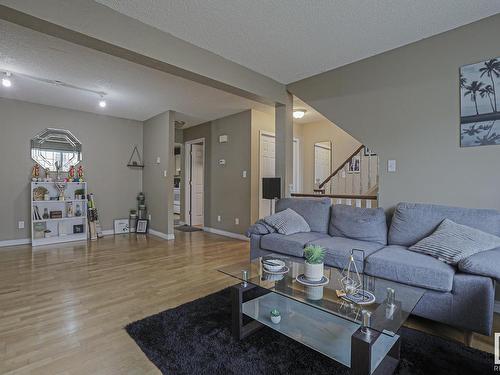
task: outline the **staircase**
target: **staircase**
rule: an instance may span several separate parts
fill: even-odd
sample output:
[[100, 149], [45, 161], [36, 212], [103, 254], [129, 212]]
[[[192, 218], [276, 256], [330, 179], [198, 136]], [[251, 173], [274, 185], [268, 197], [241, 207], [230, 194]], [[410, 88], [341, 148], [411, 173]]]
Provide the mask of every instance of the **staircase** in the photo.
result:
[[365, 207], [369, 208], [378, 206], [378, 197], [379, 161], [378, 156], [362, 144], [338, 167], [323, 181], [318, 183], [313, 192], [307, 193], [293, 193], [292, 197], [313, 197], [322, 198], [327, 197], [331, 198], [333, 204], [345, 204], [357, 207]]

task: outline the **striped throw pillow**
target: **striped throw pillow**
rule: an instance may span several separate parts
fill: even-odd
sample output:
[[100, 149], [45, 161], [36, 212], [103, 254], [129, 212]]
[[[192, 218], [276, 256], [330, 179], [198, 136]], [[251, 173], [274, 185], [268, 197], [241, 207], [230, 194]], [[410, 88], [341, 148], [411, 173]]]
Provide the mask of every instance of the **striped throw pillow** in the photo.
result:
[[421, 240], [408, 249], [429, 255], [451, 265], [455, 265], [462, 260], [480, 252], [489, 250], [500, 247], [500, 237], [463, 225], [454, 222], [446, 218], [431, 235]]
[[293, 210], [289, 208], [266, 217], [263, 220], [269, 225], [274, 228], [277, 232], [281, 234], [288, 235], [301, 232], [310, 232], [311, 230], [308, 224], [303, 217]]

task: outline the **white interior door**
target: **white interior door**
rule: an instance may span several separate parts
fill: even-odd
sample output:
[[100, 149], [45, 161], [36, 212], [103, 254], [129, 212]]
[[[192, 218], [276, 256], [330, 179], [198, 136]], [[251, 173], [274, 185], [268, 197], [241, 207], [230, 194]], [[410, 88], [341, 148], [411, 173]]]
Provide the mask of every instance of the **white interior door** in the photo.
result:
[[[314, 172], [315, 179], [314, 183], [316, 184], [318, 180], [321, 182], [325, 180], [329, 176], [331, 172], [331, 149], [316, 145], [314, 146], [315, 154], [315, 160], [314, 158], [315, 163], [314, 168], [315, 166], [315, 174]], [[328, 186], [324, 189], [328, 191]]]
[[275, 139], [274, 135], [263, 133], [261, 133], [260, 142], [260, 167], [259, 190], [260, 205], [259, 206], [259, 217], [262, 218], [266, 216], [270, 215], [270, 201], [262, 198], [262, 179], [265, 177], [275, 177]]
[[191, 156], [192, 160], [191, 167], [191, 218], [192, 222], [191, 225], [196, 226], [202, 226], [204, 223], [204, 204], [203, 200], [204, 194], [204, 144], [191, 144]]

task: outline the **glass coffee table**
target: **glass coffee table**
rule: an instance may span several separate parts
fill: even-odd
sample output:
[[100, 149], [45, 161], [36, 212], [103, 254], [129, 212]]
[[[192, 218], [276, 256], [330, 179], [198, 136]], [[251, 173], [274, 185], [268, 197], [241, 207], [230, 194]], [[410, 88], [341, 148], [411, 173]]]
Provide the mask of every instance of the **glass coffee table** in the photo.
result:
[[[398, 365], [401, 340], [398, 332], [423, 295], [422, 289], [378, 278], [362, 275], [364, 289], [375, 295], [375, 302], [367, 305], [359, 305], [337, 296], [337, 292], [341, 287], [342, 270], [336, 268], [325, 266], [324, 274], [329, 280], [325, 286], [306, 286], [298, 282], [296, 277], [304, 273], [304, 261], [299, 258], [286, 257], [277, 254], [265, 257], [283, 260], [289, 271], [282, 275], [269, 273], [264, 269], [260, 258], [223, 267], [219, 271], [241, 281], [231, 288], [232, 320], [232, 332], [235, 339], [242, 340], [265, 325], [313, 349], [350, 368], [352, 374], [392, 374]], [[271, 319], [271, 312], [274, 308], [280, 312], [281, 322], [274, 324]], [[243, 314], [252, 319], [250, 323], [244, 324]], [[388, 301], [388, 293], [395, 297]]]

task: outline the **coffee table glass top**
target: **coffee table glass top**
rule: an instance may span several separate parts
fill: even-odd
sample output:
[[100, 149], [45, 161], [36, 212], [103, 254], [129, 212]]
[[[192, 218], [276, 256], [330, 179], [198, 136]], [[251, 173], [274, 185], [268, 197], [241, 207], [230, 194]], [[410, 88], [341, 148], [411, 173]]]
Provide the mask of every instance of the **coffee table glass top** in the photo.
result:
[[[278, 275], [267, 272], [262, 265], [261, 258], [237, 263], [219, 268], [219, 271], [227, 275], [289, 298], [301, 303], [358, 324], [362, 322], [362, 309], [371, 312], [370, 328], [387, 335], [394, 336], [406, 320], [424, 294], [423, 289], [402, 284], [366, 275], [361, 275], [365, 290], [371, 292], [375, 297], [375, 302], [367, 305], [359, 305], [345, 300], [337, 296], [336, 290], [342, 289], [340, 281], [343, 275], [341, 269], [325, 266], [324, 274], [329, 280], [325, 286], [305, 286], [297, 281], [296, 277], [304, 273], [304, 261], [298, 258], [286, 257], [282, 255], [274, 256], [266, 256], [267, 259], [271, 258], [280, 259], [284, 261], [289, 270], [286, 274]], [[387, 288], [392, 288], [395, 292], [395, 303], [389, 305], [386, 300], [387, 294]]]

